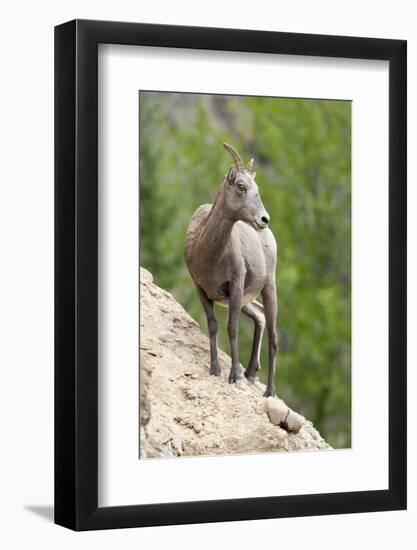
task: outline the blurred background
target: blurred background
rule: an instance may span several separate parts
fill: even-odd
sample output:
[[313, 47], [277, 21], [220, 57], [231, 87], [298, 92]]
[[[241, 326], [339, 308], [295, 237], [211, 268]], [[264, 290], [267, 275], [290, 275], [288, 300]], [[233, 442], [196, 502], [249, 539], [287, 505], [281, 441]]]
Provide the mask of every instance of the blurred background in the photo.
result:
[[[345, 101], [252, 97], [156, 92], [140, 92], [140, 264], [153, 273], [155, 283], [173, 294], [207, 334], [206, 319], [183, 259], [183, 240], [192, 215], [200, 204], [211, 202], [232, 160], [221, 144], [226, 141], [238, 150], [245, 164], [253, 157], [262, 200], [271, 217], [270, 225], [278, 244], [277, 286], [278, 292], [278, 326], [280, 341], [276, 378], [277, 393], [291, 407], [312, 421], [330, 445], [336, 448], [351, 447], [351, 122], [351, 102]], [[239, 344], [241, 364], [246, 365], [250, 355], [253, 327], [252, 322], [242, 315], [240, 323]], [[229, 354], [226, 308], [216, 307], [219, 324], [219, 346]], [[262, 348], [260, 379], [265, 382], [267, 370], [266, 334]]]

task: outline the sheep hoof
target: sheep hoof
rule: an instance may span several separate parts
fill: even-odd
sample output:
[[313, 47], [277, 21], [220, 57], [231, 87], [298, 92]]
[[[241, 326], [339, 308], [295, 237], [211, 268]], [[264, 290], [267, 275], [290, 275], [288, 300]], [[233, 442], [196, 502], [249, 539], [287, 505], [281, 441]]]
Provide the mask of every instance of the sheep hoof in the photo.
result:
[[242, 382], [243, 378], [242, 374], [240, 370], [235, 370], [232, 368], [230, 372], [229, 378], [229, 382], [230, 384], [234, 383], [238, 384]]
[[221, 369], [219, 365], [213, 365], [210, 367], [209, 374], [212, 375], [219, 377], [221, 374]]
[[253, 383], [255, 379], [256, 371], [260, 370], [260, 366], [259, 362], [255, 362], [248, 365], [245, 371], [245, 376], [249, 382]]
[[274, 387], [269, 387], [268, 385], [264, 394], [263, 394], [266, 398], [270, 397], [274, 397], [276, 396], [276, 392]]

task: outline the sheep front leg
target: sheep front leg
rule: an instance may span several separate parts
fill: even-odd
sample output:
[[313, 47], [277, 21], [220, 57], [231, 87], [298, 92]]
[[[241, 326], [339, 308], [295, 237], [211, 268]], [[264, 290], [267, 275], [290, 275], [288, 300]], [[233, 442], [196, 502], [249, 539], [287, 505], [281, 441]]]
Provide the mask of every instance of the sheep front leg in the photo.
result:
[[230, 341], [232, 361], [231, 369], [229, 377], [229, 383], [237, 383], [242, 380], [243, 376], [239, 362], [238, 345], [238, 333], [240, 313], [242, 304], [243, 290], [243, 285], [236, 283], [230, 285], [229, 304], [229, 311], [228, 332]]
[[276, 356], [278, 349], [278, 336], [276, 327], [277, 309], [277, 300], [275, 282], [269, 282], [264, 288], [262, 292], [262, 297], [264, 308], [265, 318], [268, 335], [268, 378], [266, 390], [264, 394], [265, 397], [274, 396], [276, 395], [275, 384], [275, 366]]
[[197, 286], [199, 297], [206, 314], [210, 344], [210, 369], [209, 373], [216, 376], [220, 376], [221, 370], [218, 359], [217, 340], [218, 325], [214, 311], [214, 302], [208, 298], [204, 290]]

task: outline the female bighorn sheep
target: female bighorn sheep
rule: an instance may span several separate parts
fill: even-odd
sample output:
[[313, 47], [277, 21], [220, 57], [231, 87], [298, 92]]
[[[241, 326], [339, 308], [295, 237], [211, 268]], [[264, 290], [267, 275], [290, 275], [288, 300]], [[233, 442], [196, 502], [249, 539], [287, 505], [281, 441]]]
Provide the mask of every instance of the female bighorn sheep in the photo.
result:
[[[276, 244], [273, 234], [268, 227], [269, 217], [259, 196], [259, 190], [254, 178], [256, 174], [252, 170], [253, 158], [245, 169], [239, 155], [234, 148], [225, 143], [224, 148], [233, 156], [234, 164], [229, 169], [218, 190], [213, 204], [203, 204], [195, 211], [186, 234], [184, 250], [186, 264], [194, 282], [207, 317], [211, 358], [210, 374], [220, 376], [217, 348], [217, 323], [214, 312], [214, 303], [229, 307], [228, 333], [230, 338], [232, 362], [229, 378], [230, 383], [238, 382], [242, 377], [238, 355], [238, 327], [240, 311], [252, 319], [255, 326], [251, 357], [245, 372], [247, 379], [253, 382], [260, 365], [259, 361], [261, 340], [266, 321], [269, 343], [269, 371], [265, 396], [275, 396], [275, 360], [278, 347], [278, 340], [276, 327], [277, 303], [275, 279], [276, 259]], [[254, 300], [258, 294], [262, 295], [263, 305]]]

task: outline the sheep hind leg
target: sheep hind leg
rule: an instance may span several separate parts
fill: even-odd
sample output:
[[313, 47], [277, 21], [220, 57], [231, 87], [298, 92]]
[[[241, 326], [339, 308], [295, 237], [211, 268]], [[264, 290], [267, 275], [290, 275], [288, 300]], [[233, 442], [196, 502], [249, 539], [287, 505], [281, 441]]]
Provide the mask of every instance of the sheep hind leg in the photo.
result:
[[268, 360], [269, 364], [268, 369], [268, 379], [266, 389], [264, 396], [267, 397], [271, 396], [275, 397], [276, 393], [275, 384], [275, 365], [278, 348], [278, 335], [276, 326], [277, 316], [277, 299], [275, 281], [273, 280], [265, 286], [262, 292], [262, 297], [265, 314], [266, 326], [268, 334]]
[[245, 375], [249, 382], [254, 382], [256, 373], [261, 367], [260, 362], [260, 353], [262, 338], [265, 326], [265, 319], [263, 305], [256, 301], [254, 301], [249, 304], [242, 307], [242, 313], [254, 321], [254, 332], [251, 356], [247, 367], [245, 371]]

